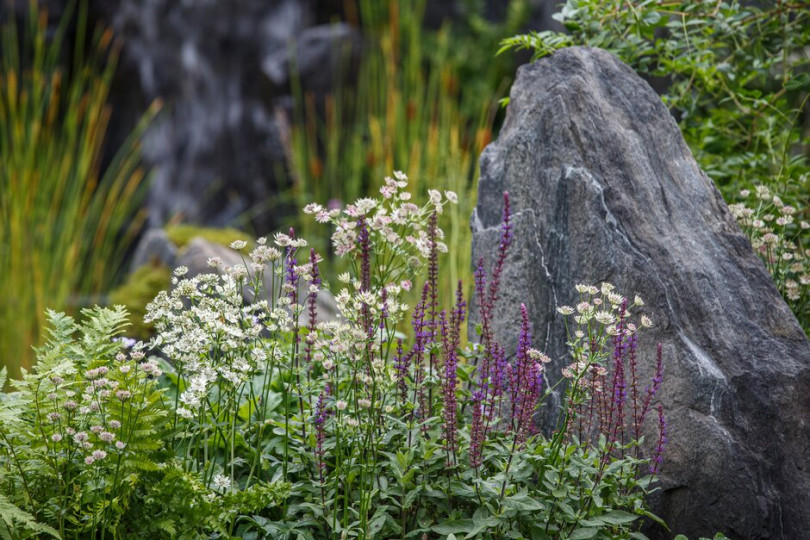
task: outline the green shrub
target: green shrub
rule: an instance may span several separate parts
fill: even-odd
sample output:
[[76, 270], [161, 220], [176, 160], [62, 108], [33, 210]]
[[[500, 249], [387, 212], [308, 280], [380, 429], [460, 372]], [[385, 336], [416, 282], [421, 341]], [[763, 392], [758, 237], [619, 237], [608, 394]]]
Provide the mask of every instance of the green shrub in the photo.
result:
[[752, 246], [757, 254], [763, 261], [782, 295], [806, 332], [810, 336], [810, 261], [810, 249], [806, 249], [802, 244], [802, 235], [806, 236], [810, 223], [796, 220], [797, 209], [786, 204], [766, 186], [756, 186], [754, 193], [744, 190], [740, 195], [745, 201], [728, 206], [736, 220], [751, 240]]

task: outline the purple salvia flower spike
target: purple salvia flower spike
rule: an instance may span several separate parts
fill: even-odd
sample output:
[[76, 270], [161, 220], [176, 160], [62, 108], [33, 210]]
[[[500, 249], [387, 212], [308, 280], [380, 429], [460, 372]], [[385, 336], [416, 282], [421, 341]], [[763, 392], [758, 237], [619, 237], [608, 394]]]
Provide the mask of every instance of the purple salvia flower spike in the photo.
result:
[[457, 376], [457, 355], [455, 344], [450, 337], [445, 313], [443, 310], [440, 314], [440, 321], [445, 357], [442, 385], [443, 409], [443, 424], [444, 444], [447, 455], [447, 465], [450, 466], [454, 464], [455, 453], [457, 448], [456, 443], [456, 432], [457, 428], [456, 421], [457, 413], [456, 398]]
[[644, 401], [640, 416], [640, 423], [643, 423], [652, 401], [652, 400], [659, 390], [663, 380], [663, 364], [662, 345], [660, 342], [657, 347], [656, 370], [654, 377], [652, 378], [651, 385], [646, 388]]
[[[324, 480], [324, 473], [326, 469], [326, 464], [324, 459], [325, 453], [324, 444], [326, 437], [325, 424], [329, 413], [324, 399], [330, 394], [330, 386], [326, 385], [325, 389], [320, 394], [316, 404], [314, 420], [316, 435], [316, 441], [315, 456], [320, 482], [323, 486]], [[324, 496], [323, 488], [321, 488], [322, 500]]]
[[486, 301], [488, 309], [492, 310], [496, 302], [500, 283], [500, 279], [506, 259], [507, 252], [513, 237], [511, 219], [511, 211], [510, 198], [508, 192], [504, 192], [503, 196], [504, 204], [501, 229], [501, 236], [498, 251], [498, 257], [494, 266], [489, 286], [489, 295]]
[[472, 421], [470, 437], [469, 459], [471, 468], [478, 469], [482, 464], [482, 456], [485, 437], [483, 411], [484, 405], [484, 399], [483, 392], [477, 390], [472, 393], [471, 399], [472, 405]]

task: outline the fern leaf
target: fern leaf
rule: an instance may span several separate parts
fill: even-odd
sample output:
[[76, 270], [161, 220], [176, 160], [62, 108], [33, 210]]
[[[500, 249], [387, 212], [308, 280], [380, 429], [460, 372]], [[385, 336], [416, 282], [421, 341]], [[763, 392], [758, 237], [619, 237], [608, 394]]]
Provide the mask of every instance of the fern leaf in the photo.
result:
[[26, 532], [36, 534], [50, 535], [51, 537], [59, 539], [60, 537], [59, 533], [50, 526], [37, 522], [33, 515], [19, 508], [10, 502], [4, 495], [0, 494], [0, 518], [9, 530], [13, 532]]

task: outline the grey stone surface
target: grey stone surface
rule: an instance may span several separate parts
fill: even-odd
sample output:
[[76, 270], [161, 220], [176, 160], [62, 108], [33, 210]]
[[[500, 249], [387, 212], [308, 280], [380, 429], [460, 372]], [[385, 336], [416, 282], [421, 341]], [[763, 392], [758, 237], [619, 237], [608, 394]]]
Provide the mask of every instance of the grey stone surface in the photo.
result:
[[158, 264], [170, 267], [174, 267], [177, 256], [177, 248], [171, 240], [165, 230], [160, 228], [148, 229], [139, 242], [133, 255], [131, 266], [131, 272], [142, 266], [148, 264]]
[[[243, 266], [244, 262], [241, 255], [233, 249], [209, 241], [195, 236], [181, 252], [177, 260], [177, 266], [184, 266], [188, 268], [187, 278], [206, 273], [215, 273], [216, 269], [207, 266], [209, 258], [218, 257], [221, 261], [222, 269], [231, 266]], [[327, 291], [318, 291], [316, 301], [318, 322], [335, 320], [337, 316], [337, 305], [332, 295]], [[273, 281], [270, 272], [265, 272], [264, 286], [266, 290], [273, 286]], [[302, 325], [306, 324], [308, 317], [307, 312], [302, 312], [299, 320]], [[252, 293], [246, 289], [243, 295], [246, 301], [253, 301]], [[306, 293], [303, 286], [298, 294], [302, 302]], [[246, 256], [245, 260], [249, 261]]]
[[672, 527], [672, 533], [651, 529], [653, 537], [671, 538], [674, 533], [709, 537], [719, 530], [734, 538], [805, 538], [810, 527], [810, 343], [736, 224], [711, 180], [698, 167], [672, 118], [652, 89], [629, 68], [601, 49], [571, 48], [519, 69], [502, 134], [482, 153], [478, 205], [473, 218], [473, 257], [494, 258], [504, 189], [510, 192], [515, 213], [515, 242], [503, 277], [504, 291], [495, 317], [497, 334], [503, 343], [516, 343], [519, 302], [525, 302], [532, 316], [536, 345], [547, 350], [557, 370], [566, 362], [565, 329], [555, 307], [575, 301], [574, 284], [610, 281], [627, 294], [640, 293], [656, 326], [641, 343], [642, 357], [653, 363], [655, 343], [662, 342], [666, 374], [661, 396], [669, 419], [669, 441], [654, 509]]
[[285, 86], [291, 84], [290, 75], [295, 72], [307, 88], [318, 88], [322, 92], [330, 91], [338, 77], [338, 73], [351, 67], [351, 60], [359, 55], [361, 38], [357, 30], [344, 22], [307, 28], [300, 32], [293, 42], [284, 47], [274, 47], [265, 54], [261, 64], [262, 71], [272, 83], [278, 86]]

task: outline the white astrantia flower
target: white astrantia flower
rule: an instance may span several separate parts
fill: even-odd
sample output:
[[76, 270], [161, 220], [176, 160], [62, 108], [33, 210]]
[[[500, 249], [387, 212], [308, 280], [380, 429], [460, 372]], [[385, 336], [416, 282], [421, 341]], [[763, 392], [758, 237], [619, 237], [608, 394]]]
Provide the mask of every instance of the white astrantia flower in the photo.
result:
[[604, 325], [609, 325], [615, 323], [615, 318], [611, 312], [605, 311], [598, 311], [594, 317], [598, 322]]
[[246, 241], [242, 240], [235, 240], [237, 241], [233, 241], [230, 245], [231, 248], [238, 251], [246, 247], [247, 243]]
[[217, 474], [212, 477], [211, 488], [215, 491], [220, 491], [227, 490], [231, 487], [231, 482], [230, 478], [221, 474]]

